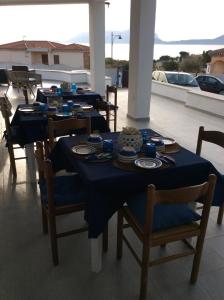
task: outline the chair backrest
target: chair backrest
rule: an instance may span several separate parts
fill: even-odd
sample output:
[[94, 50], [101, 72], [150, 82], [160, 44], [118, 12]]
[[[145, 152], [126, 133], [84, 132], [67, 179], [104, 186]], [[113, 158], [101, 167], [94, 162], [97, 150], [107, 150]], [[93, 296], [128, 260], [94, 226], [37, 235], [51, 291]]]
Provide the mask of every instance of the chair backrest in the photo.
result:
[[146, 217], [146, 221], [144, 227], [144, 231], [148, 232], [152, 231], [153, 218], [154, 206], [156, 204], [178, 204], [182, 203], [188, 204], [194, 202], [198, 200], [203, 203], [203, 208], [202, 212], [201, 225], [206, 227], [214, 192], [216, 181], [216, 175], [210, 174], [207, 182], [205, 182], [199, 185], [191, 186], [180, 188], [168, 190], [156, 190], [154, 185], [149, 185], [147, 194]]
[[111, 98], [110, 95], [113, 95], [114, 97], [114, 103], [113, 103], [116, 107], [117, 105], [117, 87], [115, 86], [111, 86], [107, 85], [106, 90], [106, 101], [109, 102]]
[[11, 110], [12, 106], [6, 95], [5, 96], [0, 98], [0, 109], [5, 122], [6, 131], [8, 136], [9, 140], [11, 140], [11, 134], [12, 136], [10, 122], [10, 117], [12, 114]]
[[12, 68], [13, 71], [24, 71], [28, 72], [28, 67], [26, 66], [13, 65]]
[[8, 75], [9, 79], [12, 83], [12, 84], [16, 85], [20, 85], [24, 83], [28, 82], [28, 71], [8, 71]]
[[48, 127], [49, 147], [51, 152], [54, 147], [55, 143], [55, 138], [58, 137], [68, 135], [77, 134], [77, 130], [84, 129], [86, 134], [90, 134], [91, 132], [91, 119], [88, 117], [81, 119], [72, 118], [60, 120], [54, 120], [50, 118], [49, 118], [48, 123]]
[[9, 84], [8, 75], [7, 74], [7, 70], [3, 69], [0, 69], [0, 84]]
[[224, 148], [224, 134], [223, 132], [215, 131], [205, 131], [203, 126], [202, 125], [199, 129], [197, 145], [196, 152], [197, 155], [200, 155], [201, 153], [202, 145], [202, 141], [206, 141], [217, 145], [223, 148]]
[[29, 71], [28, 74], [28, 78], [32, 79], [32, 82], [30, 82], [34, 85], [42, 85], [42, 75], [40, 74], [38, 74], [34, 71]]

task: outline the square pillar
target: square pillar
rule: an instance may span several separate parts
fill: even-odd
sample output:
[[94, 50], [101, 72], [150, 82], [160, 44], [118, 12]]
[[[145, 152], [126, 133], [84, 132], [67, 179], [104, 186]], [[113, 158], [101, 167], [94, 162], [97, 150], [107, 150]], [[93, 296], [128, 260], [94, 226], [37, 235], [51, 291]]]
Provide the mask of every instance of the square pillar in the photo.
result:
[[152, 73], [153, 61], [154, 39], [156, 4], [156, 0], [131, 0], [131, 8], [130, 31], [130, 46], [129, 69], [129, 85], [128, 108], [128, 112], [127, 116], [135, 120], [149, 120], [151, 89]]
[[104, 96], [105, 94], [105, 1], [91, 1], [89, 4], [89, 22], [90, 44], [90, 65], [91, 79], [90, 77], [91, 85], [91, 89]]

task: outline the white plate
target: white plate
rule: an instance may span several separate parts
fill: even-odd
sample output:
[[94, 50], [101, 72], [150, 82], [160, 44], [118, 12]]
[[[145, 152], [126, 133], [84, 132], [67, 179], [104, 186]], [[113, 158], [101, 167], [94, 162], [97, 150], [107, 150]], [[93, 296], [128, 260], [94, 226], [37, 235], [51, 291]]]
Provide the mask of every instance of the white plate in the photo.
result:
[[163, 137], [161, 138], [164, 143], [164, 145], [172, 145], [176, 143], [176, 141], [174, 139], [166, 137]]
[[76, 154], [83, 155], [87, 155], [92, 154], [96, 152], [96, 149], [94, 147], [87, 145], [77, 145], [73, 147], [72, 146], [72, 151]]
[[72, 113], [70, 112], [64, 112], [60, 113], [56, 113], [56, 116], [59, 117], [71, 117], [72, 115]]
[[25, 108], [26, 107], [22, 108], [22, 107], [17, 109], [22, 112], [34, 112], [35, 111], [34, 108], [29, 107]]
[[153, 158], [138, 158], [140, 159], [136, 159], [134, 163], [135, 163], [135, 165], [141, 168], [148, 169], [152, 169], [159, 168], [162, 164], [162, 163], [159, 159]]
[[93, 105], [84, 105], [80, 107], [84, 110], [88, 110], [93, 109]]

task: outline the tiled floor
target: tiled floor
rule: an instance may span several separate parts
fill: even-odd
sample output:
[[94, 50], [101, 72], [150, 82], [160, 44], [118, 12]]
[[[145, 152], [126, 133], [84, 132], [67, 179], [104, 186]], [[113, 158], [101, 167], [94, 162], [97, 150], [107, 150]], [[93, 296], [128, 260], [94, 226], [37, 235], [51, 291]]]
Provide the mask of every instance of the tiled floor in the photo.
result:
[[[90, 272], [90, 248], [86, 233], [65, 238], [59, 241], [59, 255], [60, 263], [58, 267], [53, 267], [48, 236], [44, 236], [41, 231], [41, 218], [39, 197], [36, 186], [31, 186], [24, 159], [17, 162], [18, 177], [17, 182], [13, 183], [9, 169], [9, 161], [7, 151], [2, 141], [0, 149], [0, 268], [0, 300], [7, 300], [54, 300], [69, 299], [85, 300], [89, 299], [110, 300], [138, 299], [139, 281], [139, 267], [125, 246], [124, 249], [124, 256], [120, 263], [116, 261], [116, 220], [114, 216], [110, 223], [110, 230], [109, 251], [103, 258], [103, 269], [98, 275]], [[189, 284], [190, 273], [192, 258], [188, 257], [156, 267], [150, 269], [148, 299], [155, 300], [182, 300], [187, 299], [220, 300], [224, 299], [223, 279], [224, 275], [224, 226], [216, 226], [217, 209], [213, 208], [211, 213], [199, 278], [197, 284], [193, 286]], [[204, 125], [210, 129], [224, 130], [224, 123], [222, 119], [187, 108], [181, 104], [152, 95], [151, 108], [151, 120], [149, 126], [166, 136], [172, 136], [181, 144], [191, 150], [195, 150], [198, 127]], [[127, 95], [127, 90], [120, 90], [118, 96], [118, 127], [133, 123], [126, 119]], [[207, 158], [213, 161], [219, 170], [224, 171], [223, 153], [207, 146], [204, 148]], [[61, 227], [71, 222], [76, 223], [83, 222], [81, 214], [78, 218], [68, 217], [61, 217]], [[182, 246], [176, 243], [163, 249], [154, 249], [153, 255], [160, 255], [160, 252], [176, 250]], [[14, 105], [18, 103], [17, 91], [10, 91], [9, 95]], [[1, 117], [0, 122], [1, 136], [4, 129], [3, 121]], [[140, 128], [149, 124], [138, 124]], [[20, 93], [20, 100], [23, 101], [23, 95]], [[134, 237], [131, 237], [135, 243]]]

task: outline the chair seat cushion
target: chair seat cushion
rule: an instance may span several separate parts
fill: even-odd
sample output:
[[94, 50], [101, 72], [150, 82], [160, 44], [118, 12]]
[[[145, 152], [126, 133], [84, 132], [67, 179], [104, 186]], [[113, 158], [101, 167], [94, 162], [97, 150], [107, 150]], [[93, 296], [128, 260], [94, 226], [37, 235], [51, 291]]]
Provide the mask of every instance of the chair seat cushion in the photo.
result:
[[[191, 209], [189, 205], [180, 203], [181, 204], [156, 204], [154, 208], [153, 223], [153, 231], [164, 230], [176, 226], [187, 224], [200, 220], [201, 216]], [[127, 202], [127, 204], [132, 213], [140, 224], [143, 226], [145, 222], [146, 210], [146, 203], [147, 197], [146, 193], [142, 193], [131, 196]]]
[[[81, 202], [84, 202], [87, 196], [87, 194], [83, 187], [79, 178], [77, 175], [68, 175], [64, 176], [55, 176], [54, 179], [53, 183], [54, 197], [54, 202], [56, 206], [73, 204], [77, 204]], [[45, 180], [40, 180], [39, 183], [40, 191], [42, 199], [46, 204], [48, 202], [47, 195], [47, 188]]]

